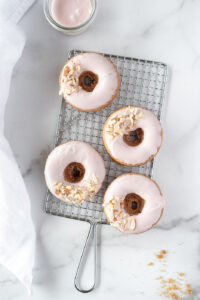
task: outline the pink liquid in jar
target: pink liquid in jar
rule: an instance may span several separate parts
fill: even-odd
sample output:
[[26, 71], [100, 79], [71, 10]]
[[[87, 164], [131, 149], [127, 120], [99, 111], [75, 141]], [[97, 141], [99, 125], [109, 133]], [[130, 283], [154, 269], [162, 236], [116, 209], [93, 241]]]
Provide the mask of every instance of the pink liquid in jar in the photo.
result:
[[54, 20], [59, 24], [65, 27], [75, 27], [80, 25], [84, 23], [89, 17], [91, 13], [92, 9], [91, 1], [89, 0], [52, 0], [51, 7], [51, 13]]

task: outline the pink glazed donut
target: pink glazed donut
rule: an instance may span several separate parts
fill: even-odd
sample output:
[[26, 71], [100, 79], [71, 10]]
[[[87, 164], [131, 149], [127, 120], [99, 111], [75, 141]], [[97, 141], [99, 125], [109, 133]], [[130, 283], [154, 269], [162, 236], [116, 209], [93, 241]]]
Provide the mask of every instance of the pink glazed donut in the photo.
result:
[[69, 141], [71, 142], [64, 143], [56, 147], [49, 155], [47, 159], [44, 172], [45, 176], [46, 183], [51, 193], [59, 199], [66, 202], [71, 202], [77, 205], [79, 205], [84, 201], [88, 199], [92, 199], [101, 187], [103, 181], [105, 176], [105, 169], [104, 162], [101, 156], [93, 147], [86, 143], [78, 141]]
[[108, 220], [112, 226], [122, 232], [129, 233], [142, 233], [152, 228], [160, 219], [162, 215], [165, 204], [165, 200], [162, 195], [161, 191], [157, 183], [145, 175], [133, 173], [128, 173], [120, 176], [115, 179], [111, 183], [108, 187], [105, 193], [103, 202], [104, 212]]
[[67, 61], [62, 70], [60, 74], [59, 81], [60, 90], [59, 93], [71, 106], [81, 111], [92, 112], [98, 111], [107, 106], [112, 102], [117, 95], [119, 88], [119, 75], [117, 70], [111, 60], [100, 54], [94, 53], [82, 53], [77, 55], [76, 55]]
[[112, 113], [109, 117], [105, 123], [103, 130], [103, 139], [104, 145], [107, 151], [111, 158], [119, 164], [123, 165], [134, 166], [142, 165], [148, 162], [156, 155], [160, 148], [162, 143], [162, 129], [160, 121], [156, 117], [152, 112], [146, 109], [140, 107], [132, 106], [128, 106], [119, 109]]

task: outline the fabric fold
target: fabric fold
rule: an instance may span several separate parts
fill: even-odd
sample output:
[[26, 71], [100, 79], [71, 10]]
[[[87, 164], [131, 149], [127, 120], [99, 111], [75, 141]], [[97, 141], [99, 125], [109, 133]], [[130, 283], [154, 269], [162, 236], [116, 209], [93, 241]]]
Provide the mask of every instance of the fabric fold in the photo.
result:
[[33, 4], [34, 0], [16, 0], [6, 1], [0, 1], [0, 91], [0, 157], [0, 243], [0, 263], [18, 278], [30, 292], [32, 280], [32, 270], [34, 262], [35, 244], [35, 231], [31, 216], [31, 211], [30, 200], [21, 174], [9, 144], [4, 135], [4, 117], [6, 102], [8, 97], [12, 73], [14, 66], [22, 54], [25, 43], [25, 38], [15, 24], [17, 23], [29, 7]]

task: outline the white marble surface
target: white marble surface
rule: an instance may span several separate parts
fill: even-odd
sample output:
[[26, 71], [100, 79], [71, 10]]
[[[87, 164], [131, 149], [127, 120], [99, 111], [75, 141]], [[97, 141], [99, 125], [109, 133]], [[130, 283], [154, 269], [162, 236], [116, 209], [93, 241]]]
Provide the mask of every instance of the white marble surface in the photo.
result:
[[[200, 1], [196, 0], [143, 0], [139, 1], [131, 0], [118, 1], [114, 0], [100, 0], [97, 18], [87, 32], [78, 37], [68, 37], [52, 29], [44, 18], [41, 0], [36, 3], [19, 24], [27, 39], [23, 54], [14, 71], [6, 114], [6, 135], [10, 142], [24, 178], [32, 203], [32, 213], [37, 232], [37, 245], [32, 300], [71, 299], [122, 299], [162, 299], [159, 295], [159, 285], [155, 278], [161, 274], [159, 263], [152, 267], [148, 267], [147, 263], [154, 260], [154, 253], [164, 248], [168, 251], [166, 267], [168, 278], [177, 272], [184, 272], [194, 291], [194, 299], [200, 299], [200, 238], [199, 233], [200, 209], [199, 198], [200, 146]], [[59, 72], [65, 60], [67, 51], [72, 48], [99, 51], [161, 61], [169, 65], [171, 73], [166, 102], [164, 121], [164, 143], [159, 156], [156, 172], [156, 178], [166, 196], [167, 204], [163, 218], [157, 226], [149, 232], [135, 236], [126, 236], [107, 226], [102, 226], [101, 235], [101, 264], [100, 283], [92, 294], [81, 294], [74, 289], [73, 280], [77, 265], [89, 225], [82, 222], [46, 215], [40, 210], [45, 193], [43, 170], [45, 158], [52, 144], [59, 104], [57, 95], [58, 91], [57, 81]], [[0, 300], [24, 300], [29, 298], [25, 289], [7, 271], [0, 267]], [[92, 274], [90, 270], [83, 278], [89, 283]]]

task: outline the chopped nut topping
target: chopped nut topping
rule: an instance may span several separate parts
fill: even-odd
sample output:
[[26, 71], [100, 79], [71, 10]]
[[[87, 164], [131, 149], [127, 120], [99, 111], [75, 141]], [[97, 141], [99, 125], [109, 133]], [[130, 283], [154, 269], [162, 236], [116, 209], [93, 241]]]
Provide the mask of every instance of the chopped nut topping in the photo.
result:
[[55, 189], [55, 194], [60, 196], [59, 197], [62, 201], [71, 202], [77, 205], [79, 205], [83, 202], [88, 198], [91, 200], [94, 196], [97, 191], [98, 182], [97, 177], [94, 173], [89, 181], [85, 181], [83, 185], [82, 186], [78, 185], [74, 186], [75, 185], [64, 185], [66, 184], [60, 182], [56, 182], [54, 185]]
[[121, 115], [116, 116], [112, 118], [111, 119], [109, 123], [108, 128], [106, 132], [110, 135], [111, 135], [113, 139], [115, 139], [120, 136], [124, 136], [122, 135], [127, 134], [133, 129], [133, 127], [136, 123], [138, 119], [140, 119], [144, 117], [142, 113], [138, 112], [138, 108], [129, 106], [126, 110], [123, 111]]
[[72, 63], [71, 66], [65, 66], [63, 71], [61, 85], [59, 93], [59, 95], [66, 96], [70, 95], [73, 93], [78, 92], [81, 88], [81, 86], [79, 86], [79, 75], [81, 68], [80, 63], [76, 62], [78, 63]]
[[115, 196], [110, 200], [109, 199], [108, 203], [104, 203], [103, 206], [108, 208], [109, 210], [110, 223], [115, 227], [120, 227], [123, 231], [127, 228], [134, 230], [136, 226], [136, 222], [134, 218], [128, 214], [123, 210], [121, 210], [123, 206], [123, 202], [125, 198], [126, 197], [121, 197]]

